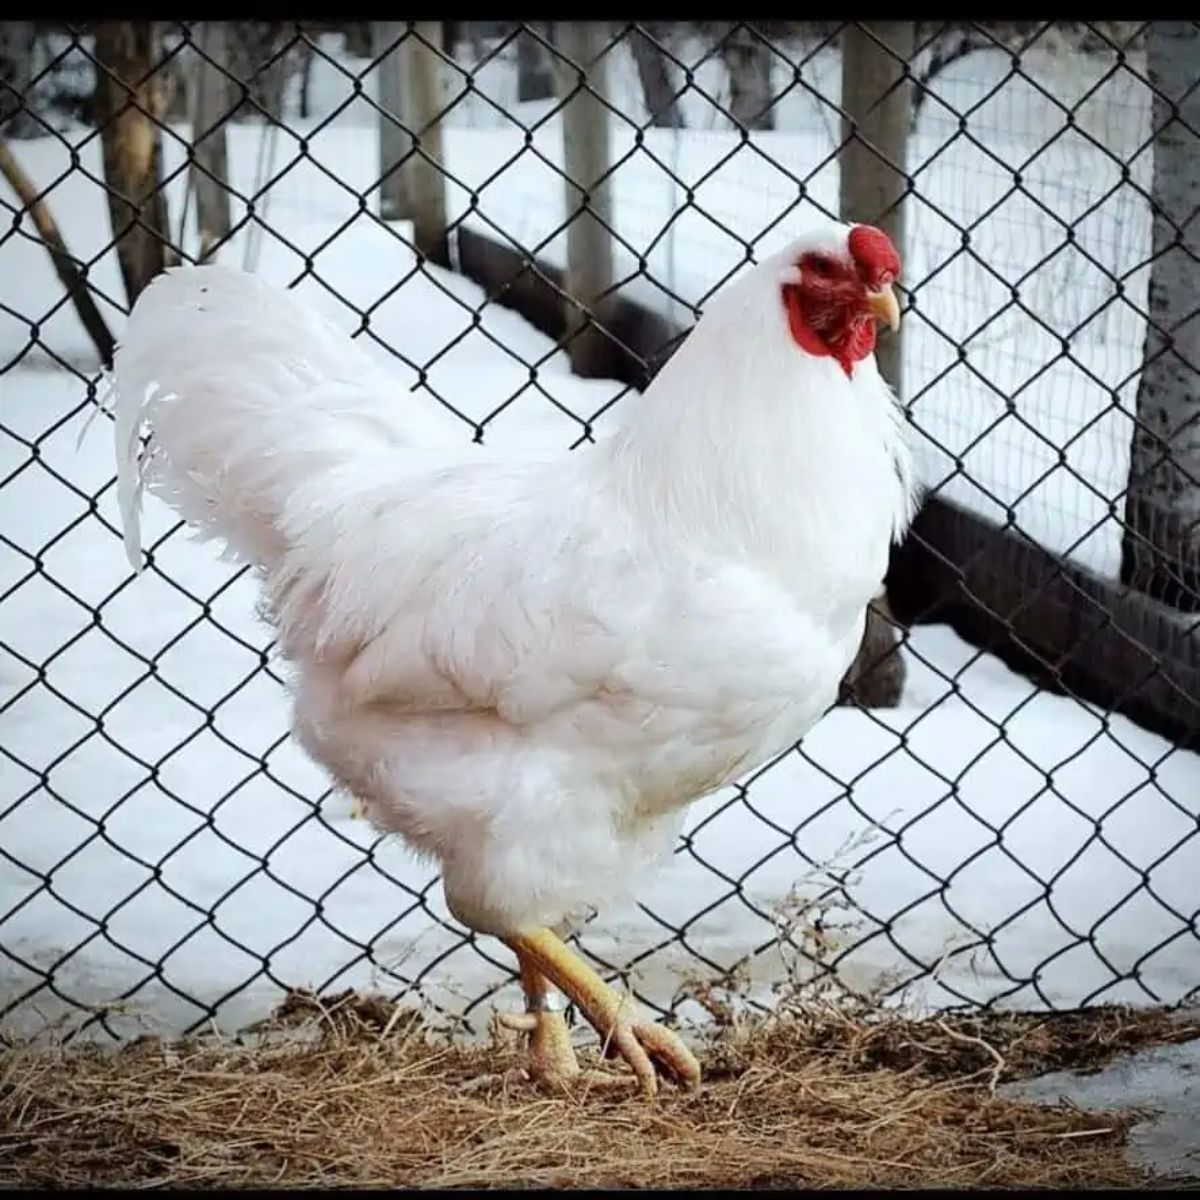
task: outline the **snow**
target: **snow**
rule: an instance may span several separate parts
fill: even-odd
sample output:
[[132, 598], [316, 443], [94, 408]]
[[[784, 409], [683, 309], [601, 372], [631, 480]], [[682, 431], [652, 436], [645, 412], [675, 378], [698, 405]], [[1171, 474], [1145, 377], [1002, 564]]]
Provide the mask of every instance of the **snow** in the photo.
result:
[[[0, 1007], [23, 1029], [87, 1006], [115, 1006], [114, 1028], [184, 1029], [212, 1007], [227, 1028], [262, 1015], [284, 986], [405, 988], [479, 1029], [491, 1005], [517, 1004], [502, 947], [469, 938], [448, 915], [432, 874], [394, 841], [378, 841], [287, 737], [287, 704], [250, 578], [189, 539], [157, 501], [147, 505], [145, 540], [158, 543], [155, 567], [134, 581], [120, 547], [110, 428], [88, 403], [95, 358], [40, 245], [11, 235], [0, 245], [0, 574]], [[987, 1000], [1018, 1007], [1179, 1000], [1200, 983], [1195, 878], [1200, 869], [1200, 760], [1126, 720], [1040, 690], [941, 626], [912, 630], [903, 705], [883, 712], [837, 709], [778, 764], [693, 808], [681, 850], [629, 905], [605, 907], [583, 933], [588, 951], [628, 972], [640, 996], [665, 1007], [691, 974], [709, 975], [762, 948], [739, 994], [766, 1004], [780, 981], [812, 974], [800, 947], [858, 991], [919, 1006]], [[354, 108], [307, 137], [307, 152], [260, 201], [259, 273], [299, 288], [353, 333], [369, 309], [368, 342], [410, 394], [463, 434], [569, 447], [639, 402], [613, 381], [575, 379], [554, 344], [513, 313], [488, 305], [473, 283], [447, 272], [414, 273], [403, 225], [378, 223], [357, 202], [377, 173], [373, 126]], [[970, 360], [913, 401], [913, 421], [962, 453], [964, 471], [1016, 507], [1023, 526], [1050, 548], [1067, 549], [1124, 486], [1128, 433], [1107, 411], [1113, 386], [1135, 373], [1141, 338], [1125, 304], [1114, 304], [1072, 341], [1101, 383], [1064, 360], [1018, 391], [1049, 352], [1015, 309], [987, 328]], [[549, 120], [524, 152], [511, 130], [452, 125], [446, 139], [451, 170], [479, 195], [478, 213], [531, 246], [560, 220], [561, 180], [533, 152], [558, 160], [558, 125]], [[910, 396], [950, 353], [933, 324], [962, 333], [985, 323], [1000, 295], [972, 258], [947, 251], [948, 227], [917, 204], [909, 259], [917, 279], [943, 261], [906, 326]], [[691, 182], [707, 210], [741, 234], [755, 233], [797, 201], [795, 184], [755, 153], [717, 167], [732, 141], [721, 129], [649, 133], [649, 147]], [[23, 165], [44, 188], [73, 253], [96, 260], [91, 278], [108, 297], [122, 296], [101, 190], [98, 141], [79, 131], [17, 145]], [[986, 211], [1004, 176], [964, 139], [934, 159], [947, 120], [929, 112], [916, 138], [921, 190], [946, 211]], [[742, 251], [693, 212], [649, 256], [690, 303], [716, 284]], [[623, 234], [643, 246], [680, 201], [667, 175], [642, 155], [618, 173], [617, 209]], [[1034, 278], [1024, 302], [1060, 329], [1082, 322], [1106, 287], [1063, 254]], [[1043, 252], [1030, 223], [1045, 216], [1016, 194], [973, 233], [973, 249], [1014, 278]], [[1130, 217], [1118, 186], [1110, 213], [1079, 220], [1077, 245], [1113, 264], [1136, 260], [1149, 223]], [[1062, 138], [1064, 158], [1043, 157], [1027, 176], [1056, 211], [1107, 186]], [[801, 176], [828, 153], [828, 135], [799, 121], [813, 103], [799, 95], [792, 110], [798, 132], [755, 135], [755, 143]], [[233, 183], [251, 188], [261, 141], [256, 126], [231, 129]], [[1098, 571], [1112, 571], [1112, 521], [1072, 552]], [[989, 153], [1019, 159], [1032, 134], [1011, 120]], [[1071, 434], [1069, 458], [1100, 496], [1057, 468], [1031, 488]], [[318, 112], [346, 90], [331, 68], [312, 81]], [[994, 515], [994, 504], [959, 476], [946, 493]], [[838, 183], [832, 166], [813, 177], [809, 196], [832, 206]], [[805, 219], [799, 205], [758, 246], [765, 253]], [[925, 446], [925, 481], [936, 485], [949, 462]], [[172, 215], [182, 211], [182, 175], [167, 186]], [[181, 142], [166, 140], [166, 172], [182, 164]], [[986, 70], [979, 75], [946, 84], [987, 93]], [[298, 152], [283, 132], [276, 173]], [[485, 187], [482, 182], [513, 156], [518, 162]], [[123, 318], [113, 303], [105, 314], [118, 334]], [[226, 258], [242, 262], [244, 232]]]

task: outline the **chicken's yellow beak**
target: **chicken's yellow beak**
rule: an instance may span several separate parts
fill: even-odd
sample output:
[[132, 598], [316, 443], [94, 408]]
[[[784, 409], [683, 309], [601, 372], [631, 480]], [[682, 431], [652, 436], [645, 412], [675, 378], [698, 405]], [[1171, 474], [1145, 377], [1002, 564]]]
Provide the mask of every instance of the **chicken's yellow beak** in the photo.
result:
[[872, 314], [879, 320], [884, 322], [893, 330], [897, 329], [900, 323], [900, 309], [897, 299], [891, 286], [886, 286], [878, 291], [867, 293], [867, 305]]

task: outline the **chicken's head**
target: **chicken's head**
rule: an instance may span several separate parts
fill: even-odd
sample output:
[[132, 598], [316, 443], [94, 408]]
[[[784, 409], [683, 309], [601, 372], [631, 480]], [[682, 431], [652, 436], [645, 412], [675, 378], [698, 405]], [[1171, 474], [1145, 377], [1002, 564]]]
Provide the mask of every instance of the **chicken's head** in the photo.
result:
[[814, 356], [834, 358], [849, 376], [854, 364], [875, 351], [877, 321], [883, 320], [894, 329], [899, 323], [899, 308], [892, 286], [900, 271], [900, 258], [889, 236], [871, 225], [838, 225], [801, 237], [787, 249], [781, 274], [781, 295], [790, 334], [801, 351]]

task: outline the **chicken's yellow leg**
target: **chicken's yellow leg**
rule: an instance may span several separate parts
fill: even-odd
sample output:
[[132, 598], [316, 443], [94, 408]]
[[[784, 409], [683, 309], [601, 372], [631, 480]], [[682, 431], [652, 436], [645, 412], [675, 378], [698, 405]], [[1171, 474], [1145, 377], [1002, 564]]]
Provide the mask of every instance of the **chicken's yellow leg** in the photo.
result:
[[534, 1080], [551, 1085], [569, 1083], [581, 1074], [564, 1015], [554, 1006], [557, 1000], [547, 980], [527, 958], [518, 953], [521, 984], [526, 998], [526, 1012], [522, 1014], [501, 1013], [497, 1018], [504, 1027], [531, 1034], [529, 1069]]
[[636, 1020], [630, 1002], [604, 983], [597, 973], [575, 954], [550, 930], [542, 929], [528, 934], [509, 935], [503, 939], [515, 952], [521, 965], [523, 982], [541, 975], [564, 993], [596, 1030], [605, 1046], [623, 1056], [634, 1071], [645, 1095], [652, 1096], [657, 1090], [656, 1066], [681, 1086], [696, 1087], [700, 1080], [700, 1066], [692, 1053], [676, 1034], [656, 1024]]
[[583, 1085], [588, 1089], [627, 1086], [632, 1077], [615, 1075], [600, 1071], [580, 1069], [571, 1041], [564, 1015], [557, 1006], [561, 998], [540, 971], [526, 958], [518, 954], [521, 982], [526, 997], [527, 1011], [522, 1014], [498, 1013], [496, 1020], [504, 1027], [530, 1034], [528, 1075], [535, 1083], [558, 1090], [571, 1090], [572, 1085]]

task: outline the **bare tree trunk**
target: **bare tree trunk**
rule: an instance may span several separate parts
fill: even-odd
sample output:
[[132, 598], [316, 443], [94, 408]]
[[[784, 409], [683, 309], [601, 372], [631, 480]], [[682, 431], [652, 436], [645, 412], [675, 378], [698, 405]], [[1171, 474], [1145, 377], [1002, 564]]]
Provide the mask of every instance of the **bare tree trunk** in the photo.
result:
[[441, 64], [437, 54], [420, 40], [440, 49], [441, 29], [440, 22], [414, 22], [412, 30], [389, 53], [384, 53], [409, 28], [406, 22], [373, 22], [373, 55], [384, 55], [380, 67], [380, 165], [381, 179], [380, 214], [385, 220], [410, 219], [413, 223], [415, 248], [427, 259], [448, 267], [449, 258], [440, 116], [442, 111]]
[[[519, 102], [533, 101], [551, 98], [555, 92], [555, 78], [553, 57], [544, 45], [529, 32], [523, 30], [516, 36], [517, 66], [517, 98]], [[527, 26], [549, 40], [550, 31], [549, 22], [528, 22]]]
[[471, 47], [473, 65], [478, 64], [483, 60], [486, 50], [483, 27], [482, 23], [478, 21], [469, 21], [464, 23], [467, 30], [467, 38]]
[[[597, 326], [603, 325], [610, 307], [609, 294], [614, 278], [612, 236], [612, 187], [608, 178], [601, 182], [610, 168], [609, 114], [597, 96], [607, 94], [607, 55], [601, 56], [607, 42], [607, 29], [603, 22], [563, 21], [558, 32], [558, 48], [585, 73], [585, 87], [577, 92], [580, 77], [576, 68], [561, 60], [557, 70], [560, 95], [571, 97], [562, 109], [567, 226], [567, 322], [569, 341], [567, 349], [575, 373], [592, 377], [605, 375], [612, 351], [610, 342]], [[589, 310], [582, 313], [572, 300]]]
[[[914, 127], [921, 107], [929, 93], [930, 87], [937, 77], [955, 63], [971, 54], [987, 50], [997, 50], [1003, 52], [1002, 45], [974, 27], [973, 23], [965, 23], [962, 29], [949, 28], [943, 29], [934, 41], [929, 59], [924, 69], [916, 78], [910, 121]], [[914, 43], [917, 32], [914, 27]]]
[[1152, 121], [1157, 133], [1154, 144], [1152, 254], [1144, 363], [1137, 393], [1137, 425], [1133, 433], [1121, 579], [1160, 600], [1189, 612], [1200, 611], [1200, 308], [1196, 307], [1200, 288], [1200, 135], [1200, 89], [1195, 86], [1200, 53], [1200, 31], [1192, 22], [1154, 21], [1147, 29], [1148, 73], [1153, 88]]
[[298, 67], [295, 38], [296, 28], [294, 22], [282, 21], [235, 20], [225, 22], [227, 61], [223, 64], [238, 82], [232, 89], [238, 92], [238, 103], [243, 115], [257, 120], [264, 112], [274, 119], [280, 118], [279, 102], [284, 93], [292, 71]]
[[87, 284], [69, 251], [44, 198], [39, 196], [39, 191], [20, 166], [7, 142], [0, 138], [0, 172], [30, 215], [41, 239], [51, 257], [55, 270], [67, 293], [104, 366], [111, 368], [114, 345], [113, 337], [87, 288]]
[[646, 23], [633, 31], [630, 37], [630, 46], [638, 73], [648, 114], [652, 124], [663, 127], [682, 128], [684, 123], [668, 60], [654, 42], [663, 40], [663, 31], [658, 23]]
[[370, 24], [371, 42], [369, 56], [378, 61], [378, 85], [380, 164], [380, 214], [386, 220], [401, 218], [406, 214], [408, 202], [401, 165], [405, 156], [412, 150], [413, 141], [409, 133], [401, 127], [405, 113], [403, 61], [398, 41], [405, 33], [405, 23], [398, 21], [377, 21]]
[[191, 178], [196, 198], [201, 262], [208, 258], [216, 245], [228, 237], [231, 229], [226, 122], [234, 108], [228, 79], [216, 65], [226, 62], [226, 25], [221, 22], [198, 22], [194, 28], [194, 41], [199, 53], [195, 55], [195, 68], [191, 84], [191, 120], [193, 135]]
[[156, 26], [150, 21], [105, 21], [96, 25], [95, 52], [98, 63], [96, 89], [96, 114], [102, 126], [103, 160], [112, 228], [128, 301], [131, 307], [146, 284], [158, 273], [179, 260], [169, 241], [166, 198], [161, 188], [161, 145], [156, 121], [162, 121], [163, 89], [150, 73], [160, 60]]
[[25, 138], [43, 134], [47, 131], [33, 117], [28, 107], [31, 97], [35, 40], [34, 21], [2, 20], [0, 24], [0, 135], [11, 138]]
[[300, 92], [299, 98], [300, 118], [309, 119], [311, 106], [310, 95], [311, 79], [315, 53], [312, 46], [304, 43], [301, 49], [302, 58]]
[[372, 23], [365, 21], [356, 21], [347, 24], [345, 32], [345, 50], [347, 54], [363, 58], [369, 58], [378, 51], [372, 47]]
[[[904, 64], [912, 57], [913, 29], [911, 22], [872, 22], [847, 25], [842, 42], [842, 78], [843, 138], [848, 139], [840, 154], [840, 208], [843, 221], [875, 224], [888, 234], [903, 256], [905, 247], [904, 196], [906, 186], [906, 156], [911, 114], [911, 84], [902, 80]], [[902, 395], [901, 344], [897, 333], [882, 333], [876, 354], [879, 369], [898, 395]]]
[[[873, 223], [887, 232], [903, 256], [905, 243], [904, 204], [906, 152], [911, 119], [911, 84], [901, 82], [904, 65], [912, 56], [914, 31], [911, 22], [878, 22], [847, 26], [842, 39], [842, 79], [843, 137], [849, 139], [841, 152], [840, 208], [843, 221]], [[868, 608], [864, 638], [848, 677], [858, 701], [873, 707], [898, 704], [904, 673], [896, 629], [883, 614], [887, 604], [885, 593]], [[883, 333], [876, 352], [879, 369], [898, 395], [902, 396], [901, 345], [896, 333]]]
[[770, 129], [774, 127], [774, 109], [767, 107], [771, 100], [770, 78], [771, 50], [760, 40], [743, 27], [725, 39], [721, 48], [728, 72], [730, 91], [730, 113], [737, 123], [747, 129]]

